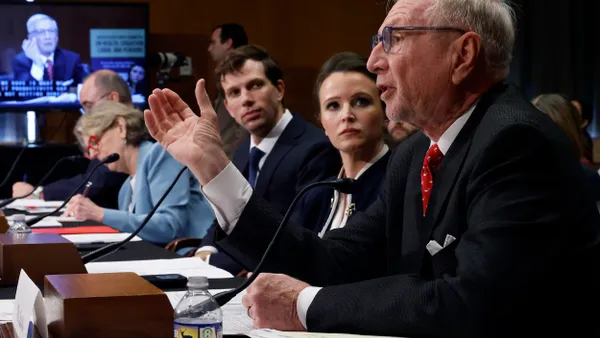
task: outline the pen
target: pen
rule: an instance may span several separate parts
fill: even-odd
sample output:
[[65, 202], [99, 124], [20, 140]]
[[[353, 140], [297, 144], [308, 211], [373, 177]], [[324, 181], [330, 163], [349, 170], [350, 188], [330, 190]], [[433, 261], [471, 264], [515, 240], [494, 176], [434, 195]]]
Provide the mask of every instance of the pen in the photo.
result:
[[89, 180], [86, 184], [85, 188], [83, 192], [83, 197], [87, 197], [87, 195], [91, 186], [92, 186], [92, 182], [90, 181]]
[[25, 173], [23, 177], [23, 182], [27, 182], [27, 174]]

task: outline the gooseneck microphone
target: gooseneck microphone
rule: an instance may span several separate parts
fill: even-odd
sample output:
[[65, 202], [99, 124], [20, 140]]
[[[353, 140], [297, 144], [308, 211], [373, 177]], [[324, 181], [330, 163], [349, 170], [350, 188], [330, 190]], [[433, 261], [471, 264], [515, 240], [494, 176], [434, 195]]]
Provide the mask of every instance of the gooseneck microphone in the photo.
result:
[[27, 148], [28, 148], [26, 143], [21, 149], [15, 160], [14, 160], [12, 165], [5, 177], [3, 181], [0, 183], [0, 187], [3, 187], [9, 180], [16, 167], [22, 156]]
[[[297, 194], [287, 210], [275, 233], [265, 251], [259, 263], [258, 263], [251, 276], [240, 285], [234, 289], [233, 289], [219, 293], [214, 296], [215, 301], [221, 306], [225, 305], [229, 301], [254, 281], [261, 272], [264, 263], [271, 249], [276, 242], [282, 230], [287, 223], [295, 206], [302, 196], [309, 190], [315, 187], [322, 186], [328, 186], [340, 192], [348, 194], [352, 192], [353, 184], [355, 180], [347, 178], [330, 181], [323, 181], [315, 182], [306, 186]], [[202, 303], [198, 304], [200, 305], [192, 306], [189, 311], [192, 312], [201, 309]]]
[[90, 262], [113, 253], [118, 250], [127, 243], [139, 233], [146, 225], [175, 185], [181, 176], [187, 168], [184, 166], [180, 171], [166, 191], [152, 209], [147, 215], [137, 229], [126, 238], [119, 242], [112, 243], [100, 248], [85, 255], [82, 258], [83, 263], [86, 264]]
[[20, 196], [10, 198], [1, 202], [0, 205], [0, 209], [13, 202], [18, 199], [22, 199], [27, 197], [34, 193], [34, 191], [42, 185], [62, 162], [66, 160], [70, 160], [70, 161], [84, 158], [80, 155], [74, 155], [72, 156], [64, 157], [57, 161], [54, 165], [32, 190], [31, 192]]
[[60, 206], [56, 208], [52, 211], [41, 215], [26, 221], [26, 224], [31, 227], [33, 225], [37, 223], [46, 217], [53, 215], [60, 211], [70, 200], [82, 187], [83, 185], [87, 183], [89, 179], [93, 174], [96, 170], [98, 168], [103, 165], [117, 161], [120, 156], [116, 153], [114, 153], [109, 155], [93, 167], [89, 173], [73, 191], [69, 196]]

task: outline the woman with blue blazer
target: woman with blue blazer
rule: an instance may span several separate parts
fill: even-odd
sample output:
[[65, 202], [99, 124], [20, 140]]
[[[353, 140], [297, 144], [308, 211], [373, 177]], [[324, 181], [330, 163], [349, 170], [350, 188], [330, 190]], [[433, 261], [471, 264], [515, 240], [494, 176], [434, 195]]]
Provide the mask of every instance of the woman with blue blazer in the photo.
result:
[[[148, 135], [144, 122], [142, 112], [117, 102], [105, 100], [97, 103], [88, 114], [81, 117], [81, 126], [90, 156], [102, 159], [113, 153], [119, 154], [119, 160], [106, 166], [111, 170], [125, 173], [129, 175], [121, 187], [118, 197], [119, 210], [101, 208], [82, 195], [75, 196], [67, 206], [66, 215], [85, 220], [91, 220], [103, 223], [123, 232], [134, 232], [146, 216], [166, 191], [183, 166], [173, 158], [159, 145], [148, 141]], [[175, 238], [188, 237], [202, 238], [213, 221], [214, 215], [212, 209], [201, 193], [198, 181], [187, 169], [139, 235], [143, 239], [163, 246]]]

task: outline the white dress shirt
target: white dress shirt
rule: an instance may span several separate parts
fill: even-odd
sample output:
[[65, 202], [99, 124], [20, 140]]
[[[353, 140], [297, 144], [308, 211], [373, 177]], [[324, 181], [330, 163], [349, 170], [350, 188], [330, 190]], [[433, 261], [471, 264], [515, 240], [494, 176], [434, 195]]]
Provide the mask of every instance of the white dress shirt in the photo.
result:
[[47, 68], [47, 61], [50, 60], [53, 66], [54, 64], [54, 53], [53, 53], [48, 57], [43, 56], [45, 55], [40, 55], [42, 61], [41, 65], [34, 62], [32, 62], [32, 65], [30, 71], [31, 76], [38, 81], [42, 81], [43, 80], [44, 72], [45, 68]]
[[[231, 224], [232, 229], [244, 208], [253, 191], [248, 182], [231, 162], [225, 170], [203, 187], [203, 192], [212, 207], [214, 211], [218, 222], [223, 228], [223, 224]], [[248, 151], [255, 147], [261, 150], [264, 154], [260, 160], [258, 166], [258, 172], [256, 178], [256, 182], [258, 182], [260, 171], [269, 154], [275, 146], [279, 138], [293, 117], [290, 111], [286, 109], [284, 113], [273, 129], [269, 133], [257, 146], [251, 136], [250, 138], [250, 147]], [[203, 246], [196, 251], [197, 253], [201, 251], [209, 251], [216, 254], [218, 251], [214, 246]], [[242, 205], [235, 203], [228, 204], [227, 199], [235, 200], [243, 196], [245, 201]], [[228, 175], [224, 175], [229, 167], [236, 173]], [[206, 262], [209, 263], [211, 256], [207, 256]]]

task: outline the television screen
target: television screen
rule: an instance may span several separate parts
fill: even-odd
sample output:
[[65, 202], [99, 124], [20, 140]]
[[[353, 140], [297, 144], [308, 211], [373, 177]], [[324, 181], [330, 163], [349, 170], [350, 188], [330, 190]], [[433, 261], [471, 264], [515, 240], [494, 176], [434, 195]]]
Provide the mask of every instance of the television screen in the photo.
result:
[[88, 74], [101, 69], [111, 69], [120, 74], [130, 86], [133, 101], [136, 105], [144, 106], [148, 92], [146, 68], [146, 57], [148, 8], [146, 4], [118, 4], [21, 3], [0, 5], [0, 109], [6, 111], [55, 109], [76, 110], [80, 108], [78, 97], [83, 80]]

